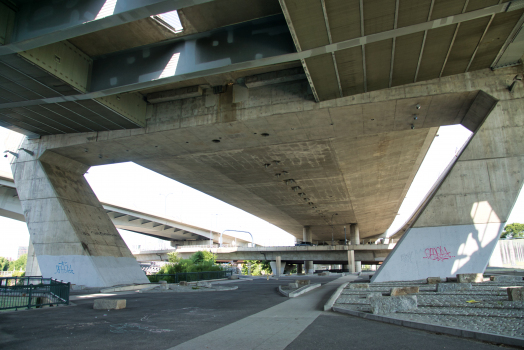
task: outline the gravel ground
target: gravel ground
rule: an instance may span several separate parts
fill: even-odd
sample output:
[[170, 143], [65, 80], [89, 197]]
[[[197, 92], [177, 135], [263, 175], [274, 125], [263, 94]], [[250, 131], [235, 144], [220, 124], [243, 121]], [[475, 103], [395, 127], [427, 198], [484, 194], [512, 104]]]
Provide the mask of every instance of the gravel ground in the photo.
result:
[[510, 283], [492, 282], [472, 283], [472, 289], [464, 291], [442, 292], [436, 292], [436, 285], [429, 285], [421, 281], [411, 281], [409, 282], [393, 282], [369, 284], [369, 288], [359, 289], [350, 289], [350, 285], [344, 289], [335, 303], [336, 307], [362, 312], [371, 313], [371, 307], [366, 297], [369, 293], [380, 292], [387, 295], [393, 287], [412, 286], [419, 286], [420, 291], [417, 295], [418, 308], [414, 310], [389, 314], [388, 317], [410, 321], [450, 327], [454, 328], [515, 337], [524, 339], [524, 301], [508, 301], [507, 288], [511, 286], [524, 286], [524, 282]]

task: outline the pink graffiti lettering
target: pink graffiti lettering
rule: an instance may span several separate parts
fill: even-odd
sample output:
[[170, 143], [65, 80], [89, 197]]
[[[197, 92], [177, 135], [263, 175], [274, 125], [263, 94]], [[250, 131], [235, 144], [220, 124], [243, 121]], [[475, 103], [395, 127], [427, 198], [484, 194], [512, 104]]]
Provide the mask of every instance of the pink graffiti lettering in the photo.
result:
[[438, 261], [442, 261], [453, 258], [456, 256], [451, 256], [450, 254], [445, 247], [443, 247], [439, 246], [439, 247], [425, 249], [425, 254], [427, 255], [423, 258], [425, 259], [429, 259]]

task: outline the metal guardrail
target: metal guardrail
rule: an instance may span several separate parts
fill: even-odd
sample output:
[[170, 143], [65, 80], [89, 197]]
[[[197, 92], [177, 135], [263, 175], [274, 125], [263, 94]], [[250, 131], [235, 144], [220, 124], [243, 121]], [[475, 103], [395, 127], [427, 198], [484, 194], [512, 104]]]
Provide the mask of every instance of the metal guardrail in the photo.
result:
[[201, 272], [191, 272], [171, 274], [165, 274], [147, 275], [151, 282], [157, 282], [161, 280], [165, 280], [169, 283], [178, 283], [182, 281], [192, 282], [196, 281], [218, 279], [227, 278], [232, 275], [232, 271], [205, 271]]
[[49, 305], [50, 306], [60, 304], [69, 305], [69, 300], [70, 284], [50, 278], [43, 278], [39, 276], [30, 276], [28, 277], [14, 277], [0, 278], [0, 310], [25, 308], [30, 309], [34, 307], [38, 308]]

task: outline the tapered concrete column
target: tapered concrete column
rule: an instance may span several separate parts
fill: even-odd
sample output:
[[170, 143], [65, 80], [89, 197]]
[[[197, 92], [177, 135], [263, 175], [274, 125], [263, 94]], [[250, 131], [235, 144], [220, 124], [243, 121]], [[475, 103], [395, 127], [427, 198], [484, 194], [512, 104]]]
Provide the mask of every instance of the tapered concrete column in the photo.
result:
[[[306, 242], [311, 242], [312, 244], [312, 231], [310, 226], [304, 226], [303, 231], [303, 241]], [[308, 274], [313, 274], [314, 272], [314, 266], [313, 261], [305, 261], [305, 273]]]
[[355, 265], [354, 250], [348, 250], [348, 258], [349, 272], [351, 273], [355, 273]]
[[[133, 283], [150, 283], [83, 176], [89, 167], [83, 164], [49, 151], [44, 151], [39, 147], [34, 147], [33, 154], [20, 152], [18, 157], [12, 165], [12, 171], [28, 228], [35, 258], [31, 263], [31, 272], [34, 273], [36, 258], [43, 277], [50, 277], [81, 285], [101, 287]], [[26, 140], [25, 149], [35, 144], [27, 145]]]
[[[353, 224], [351, 225], [350, 226], [350, 236], [351, 244], [354, 245], [360, 245], [360, 240], [359, 229], [357, 224]], [[361, 261], [355, 261], [354, 266], [354, 271], [351, 272], [361, 272]]]
[[305, 273], [308, 274], [313, 274], [314, 272], [314, 265], [313, 261], [305, 261]]
[[361, 266], [361, 261], [355, 261], [355, 270], [357, 273], [362, 271]]
[[473, 108], [466, 114], [461, 124], [475, 133], [432, 193], [415, 219], [410, 229], [405, 233], [373, 277], [372, 282], [421, 279], [429, 277], [452, 277], [457, 274], [470, 273], [483, 273], [486, 267], [515, 201], [522, 189], [524, 169], [524, 144], [520, 140], [524, 130], [524, 97], [522, 85], [517, 85], [519, 89], [511, 94], [505, 86], [505, 81], [500, 82], [496, 80], [486, 86], [497, 99], [481, 91], [476, 96]]
[[350, 236], [351, 244], [354, 245], [358, 245], [360, 244], [360, 240], [359, 229], [357, 224], [354, 224], [350, 225]]

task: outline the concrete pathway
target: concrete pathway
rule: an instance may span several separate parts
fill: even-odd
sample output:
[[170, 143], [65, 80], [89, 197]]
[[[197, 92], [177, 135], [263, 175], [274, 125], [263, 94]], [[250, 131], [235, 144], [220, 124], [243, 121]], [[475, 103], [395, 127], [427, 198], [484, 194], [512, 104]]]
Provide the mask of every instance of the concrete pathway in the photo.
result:
[[[339, 285], [356, 279], [356, 276], [345, 276], [328, 283], [319, 288], [297, 298], [293, 298], [277, 305], [216, 330], [192, 339], [168, 350], [197, 349], [211, 348], [217, 350], [236, 349], [234, 350], [253, 349], [261, 350], [266, 349], [276, 350], [285, 348], [307, 328], [323, 311], [323, 306]], [[290, 282], [284, 279], [282, 283]]]

